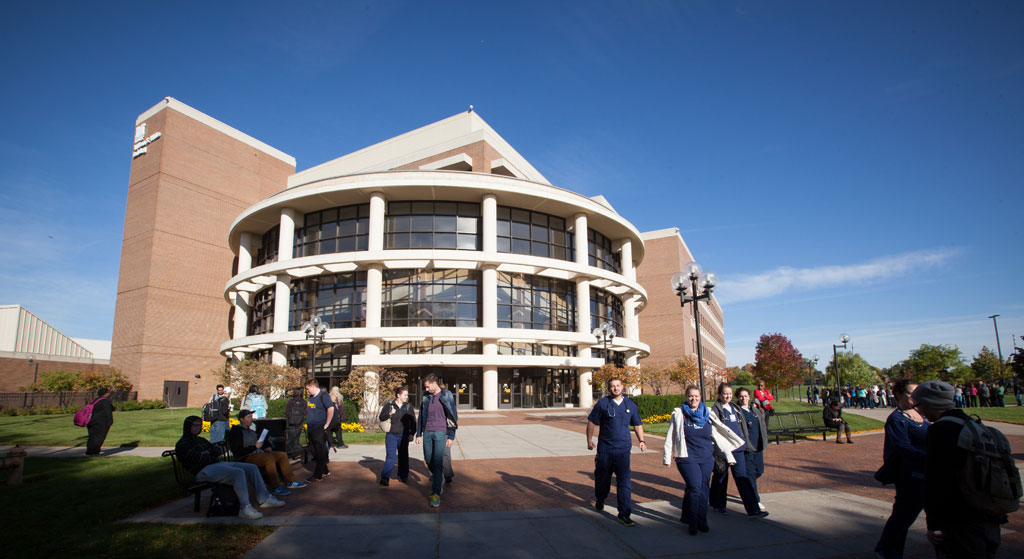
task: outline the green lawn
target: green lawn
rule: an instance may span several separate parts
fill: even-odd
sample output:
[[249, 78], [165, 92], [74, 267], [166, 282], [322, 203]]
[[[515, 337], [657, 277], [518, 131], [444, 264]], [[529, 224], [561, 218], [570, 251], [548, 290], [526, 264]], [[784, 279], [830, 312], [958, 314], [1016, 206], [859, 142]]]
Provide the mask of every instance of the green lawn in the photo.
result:
[[[842, 415], [854, 432], [879, 430], [884, 428], [884, 422], [879, 421], [869, 418], [847, 413]], [[802, 402], [787, 400], [776, 400], [773, 406], [777, 413], [783, 413], [797, 411], [805, 411], [809, 410], [821, 413], [822, 407]], [[667, 433], [668, 423], [659, 423], [657, 424], [644, 424], [643, 427], [646, 432], [663, 435]], [[713, 406], [714, 402], [705, 402], [709, 407]]]
[[165, 459], [126, 457], [94, 458], [32, 458], [26, 460], [24, 484], [19, 486], [0, 485], [0, 522], [5, 532], [3, 555], [10, 558], [75, 556], [92, 557], [165, 557], [179, 559], [183, 557], [240, 557], [273, 531], [272, 527], [220, 525], [184, 526], [161, 524], [120, 524], [119, 520], [178, 497], [169, 462]]
[[[199, 415], [199, 408], [183, 408], [177, 409], [143, 410], [124, 412], [114, 412], [114, 423], [103, 446], [143, 446], [172, 447], [181, 436], [183, 420], [190, 415]], [[11, 445], [15, 444], [45, 446], [86, 446], [87, 429], [73, 425], [72, 414], [51, 415], [0, 417], [0, 445]], [[345, 444], [384, 444], [384, 433], [344, 433]]]
[[1024, 407], [1017, 406], [1015, 399], [1011, 404], [1008, 400], [1007, 407], [997, 408], [979, 408], [979, 407], [964, 409], [964, 411], [970, 415], [977, 415], [984, 420], [988, 420], [1018, 424], [1024, 424]]

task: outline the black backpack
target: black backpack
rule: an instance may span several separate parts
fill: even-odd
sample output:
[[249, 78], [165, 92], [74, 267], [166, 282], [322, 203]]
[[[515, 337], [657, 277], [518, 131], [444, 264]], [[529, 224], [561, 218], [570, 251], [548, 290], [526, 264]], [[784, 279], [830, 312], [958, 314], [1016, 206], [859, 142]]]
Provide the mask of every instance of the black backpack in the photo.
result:
[[208, 422], [212, 422], [216, 420], [216, 416], [219, 411], [219, 403], [216, 399], [213, 399], [202, 406], [202, 420]]
[[957, 446], [967, 452], [968, 460], [962, 471], [958, 473], [958, 480], [966, 506], [973, 511], [992, 517], [1002, 516], [1018, 510], [1022, 492], [1021, 478], [1008, 441], [1004, 434], [997, 429], [983, 425], [980, 419], [963, 419], [947, 416], [937, 420], [956, 423], [963, 426], [959, 436]]
[[300, 426], [305, 422], [306, 414], [306, 404], [304, 400], [300, 406], [289, 402], [290, 406], [288, 408], [286, 416], [287, 424], [290, 426]]
[[210, 506], [207, 515], [208, 517], [219, 516], [238, 516], [240, 509], [240, 503], [234, 491], [231, 486], [218, 484], [213, 486]]

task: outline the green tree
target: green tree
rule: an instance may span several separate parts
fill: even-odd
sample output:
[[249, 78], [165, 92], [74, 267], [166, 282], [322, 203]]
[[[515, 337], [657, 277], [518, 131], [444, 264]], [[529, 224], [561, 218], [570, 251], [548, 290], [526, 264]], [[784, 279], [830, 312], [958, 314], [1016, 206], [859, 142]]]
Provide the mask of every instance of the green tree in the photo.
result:
[[1013, 375], [1024, 380], [1024, 348], [1018, 347], [1008, 360], [1008, 365], [1012, 371], [1007, 373], [1009, 375]]
[[917, 349], [910, 351], [908, 358], [902, 362], [904, 375], [920, 383], [926, 380], [955, 380], [965, 372], [961, 369], [964, 365], [962, 355], [957, 346], [923, 344]]
[[[866, 362], [860, 355], [852, 352], [842, 352], [837, 354], [839, 366], [839, 379], [844, 386], [849, 385], [854, 386], [859, 385], [863, 386], [876, 383], [880, 380], [879, 375], [880, 370]], [[831, 361], [826, 367], [825, 376], [825, 386], [835, 386], [837, 382], [836, 375], [835, 363]]]
[[[384, 404], [393, 397], [396, 388], [407, 385], [407, 373], [397, 369], [383, 369], [364, 367], [355, 367], [350, 373], [348, 378], [340, 382], [339, 387], [345, 397], [357, 403], [360, 409], [360, 423], [367, 429], [378, 429], [378, 420], [380, 412]], [[377, 373], [367, 379], [367, 372]], [[448, 387], [454, 393], [458, 388]]]
[[970, 366], [973, 371], [973, 377], [979, 379], [989, 382], [1000, 379], [1000, 364], [999, 359], [995, 353], [986, 346], [982, 346], [982, 348], [974, 358]]
[[733, 382], [737, 385], [747, 385], [747, 386], [755, 384], [755, 380], [753, 376], [750, 372], [739, 367], [730, 367], [733, 374]]
[[670, 368], [658, 363], [652, 364], [642, 364], [639, 368], [642, 381], [642, 384], [650, 388], [655, 395], [669, 394], [674, 384], [670, 372]]
[[806, 371], [803, 365], [803, 357], [786, 336], [777, 333], [762, 335], [756, 347], [755, 356], [755, 363], [752, 372], [755, 378], [763, 381], [769, 386], [788, 388], [800, 382]]

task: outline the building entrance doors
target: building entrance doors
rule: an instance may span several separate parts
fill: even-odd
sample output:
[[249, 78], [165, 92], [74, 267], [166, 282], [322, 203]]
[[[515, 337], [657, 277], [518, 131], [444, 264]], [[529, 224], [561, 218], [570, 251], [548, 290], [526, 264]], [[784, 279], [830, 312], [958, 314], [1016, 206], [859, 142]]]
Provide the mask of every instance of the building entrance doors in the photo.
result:
[[188, 387], [188, 381], [164, 381], [164, 388], [163, 401], [168, 408], [187, 407]]

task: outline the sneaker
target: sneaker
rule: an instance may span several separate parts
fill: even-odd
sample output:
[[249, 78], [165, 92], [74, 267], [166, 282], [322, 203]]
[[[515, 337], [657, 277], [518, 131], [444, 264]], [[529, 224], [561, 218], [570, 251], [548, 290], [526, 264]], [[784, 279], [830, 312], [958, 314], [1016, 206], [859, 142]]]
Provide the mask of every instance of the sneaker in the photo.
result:
[[303, 488], [307, 486], [309, 484], [296, 480], [286, 485], [287, 488], [292, 489]]
[[635, 527], [635, 522], [634, 522], [628, 517], [624, 517], [618, 516], [618, 520], [623, 526], [630, 527]]
[[390, 480], [390, 478], [384, 477], [383, 476], [380, 480], [379, 484], [382, 486], [389, 486]]
[[329, 476], [332, 474], [328, 471], [325, 471], [323, 475], [325, 477]]
[[305, 482], [307, 485], [322, 481], [322, 478], [318, 478], [314, 476], [313, 476], [306, 479]]
[[274, 508], [284, 506], [285, 502], [280, 500], [275, 497], [271, 495], [262, 503], [260, 505], [261, 508]]
[[594, 506], [595, 510], [599, 512], [603, 511], [604, 507], [604, 502], [602, 501], [598, 501], [597, 503], [596, 501]]
[[291, 493], [289, 490], [282, 486], [281, 486], [274, 489], [273, 492], [274, 495], [283, 496], [290, 495]]
[[429, 505], [432, 507], [439, 507], [440, 503], [440, 496], [436, 494], [430, 496]]
[[451, 485], [453, 482], [453, 478], [445, 478], [445, 485]]
[[749, 519], [757, 519], [766, 517], [770, 514], [769, 513], [768, 511], [759, 511], [759, 512], [747, 515], [748, 520]]
[[760, 511], [767, 511], [767, 509], [763, 503], [759, 502], [758, 501], [758, 506]]
[[239, 510], [239, 517], [241, 518], [253, 520], [262, 518], [264, 515], [249, 504], [247, 504]]
[[346, 449], [350, 447], [346, 444], [342, 444], [337, 447], [337, 448]]
[[691, 523], [688, 527], [688, 531], [689, 535], [694, 536], [698, 535], [698, 529], [696, 525]]
[[848, 443], [846, 444], [854, 444], [854, 442], [853, 440], [848, 438], [846, 442]]

